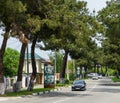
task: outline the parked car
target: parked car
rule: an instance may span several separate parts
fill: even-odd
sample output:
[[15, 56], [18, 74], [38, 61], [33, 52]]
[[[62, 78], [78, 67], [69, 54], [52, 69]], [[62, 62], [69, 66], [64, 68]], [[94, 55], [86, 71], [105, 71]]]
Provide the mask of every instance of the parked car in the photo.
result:
[[99, 80], [98, 75], [96, 75], [91, 78], [94, 80], [98, 80], [98, 78]]
[[98, 74], [98, 79], [102, 79], [102, 74]]
[[71, 88], [72, 91], [77, 90], [86, 90], [86, 82], [83, 80], [75, 80], [73, 83], [72, 87]]
[[86, 75], [90, 78], [91, 78], [96, 75], [98, 74], [96, 73], [90, 73]]

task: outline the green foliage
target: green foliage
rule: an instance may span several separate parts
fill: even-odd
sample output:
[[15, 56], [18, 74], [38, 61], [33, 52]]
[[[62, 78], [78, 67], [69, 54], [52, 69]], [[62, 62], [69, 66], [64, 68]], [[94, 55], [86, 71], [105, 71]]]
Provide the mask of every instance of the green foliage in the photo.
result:
[[33, 91], [23, 90], [18, 93], [16, 92], [7, 92], [5, 95], [5, 96], [12, 97], [14, 96], [15, 97], [26, 95], [32, 95], [32, 93], [36, 93], [41, 92], [50, 91], [52, 89], [50, 88], [35, 88]]
[[30, 32], [34, 34], [37, 32], [35, 31], [39, 31], [41, 27], [42, 23], [41, 25], [40, 17], [38, 16], [30, 17], [30, 15], [28, 15], [27, 18], [26, 24], [25, 24], [27, 28], [30, 28], [32, 30]]
[[66, 84], [56, 84], [57, 87], [61, 87], [68, 86]]
[[115, 76], [116, 74], [116, 70], [112, 69], [109, 69], [108, 72], [110, 76]]
[[64, 82], [65, 84], [69, 84], [69, 80], [67, 79], [65, 79]]
[[70, 81], [74, 81], [76, 78], [76, 74], [74, 73], [70, 73], [69, 75], [69, 79]]
[[[52, 9], [48, 15], [48, 19], [49, 17], [51, 21], [46, 20], [44, 21], [47, 21], [47, 26], [48, 24], [50, 28], [51, 27], [56, 31], [47, 39], [46, 37], [46, 41], [43, 42], [47, 45], [45, 45], [47, 49], [52, 49], [54, 50], [58, 48], [58, 49], [62, 49], [70, 51], [72, 50], [76, 50], [77, 46], [76, 43], [80, 43], [81, 45], [81, 41], [84, 39], [81, 37], [85, 36], [84, 37], [89, 33], [86, 33], [87, 26], [84, 22], [89, 20], [85, 19], [86, 17], [87, 19], [87, 12], [88, 14], [86, 7], [86, 3], [84, 2], [76, 2], [76, 0], [68, 0], [64, 2], [58, 1], [56, 2], [55, 0], [53, 3], [53, 11]], [[78, 41], [80, 42], [77, 42]]]
[[[81, 58], [81, 56], [85, 51], [82, 52], [80, 56], [79, 53], [80, 49], [87, 45], [87, 43], [86, 43], [90, 38], [96, 34], [97, 30], [99, 27], [98, 23], [95, 19], [95, 18], [90, 15], [86, 6], [86, 2], [82, 1], [72, 0], [67, 0], [65, 1], [53, 1], [53, 8], [48, 14], [48, 19], [50, 18], [51, 21], [49, 21], [45, 20], [47, 24], [45, 24], [53, 29], [53, 32], [49, 32], [52, 34], [48, 37], [50, 38], [45, 38], [44, 41], [45, 47], [43, 47], [47, 50], [51, 49], [50, 50], [61, 49], [68, 52], [73, 59], [77, 59], [74, 57]], [[87, 64], [88, 61], [86, 60], [84, 60], [84, 64]], [[64, 65], [63, 67], [65, 67]], [[87, 50], [86, 51], [87, 53]]]
[[66, 68], [72, 72], [75, 71], [74, 68], [75, 70], [74, 65], [74, 61], [72, 60], [68, 60], [67, 64], [68, 63], [67, 65], [69, 66]]
[[120, 82], [120, 78], [112, 78], [112, 81], [115, 82]]
[[22, 4], [23, 3], [19, 0], [0, 0], [0, 8], [1, 6], [0, 11], [1, 18], [0, 18], [3, 23], [7, 28], [8, 26], [11, 27], [13, 22], [17, 21], [18, 17], [22, 14], [20, 13], [24, 13], [26, 10], [26, 6]]
[[59, 84], [61, 82], [58, 80], [57, 79], [56, 84]]
[[[60, 73], [62, 66], [61, 68], [62, 64], [63, 56], [61, 52], [59, 51], [55, 51], [54, 53], [50, 53], [49, 56], [50, 59], [54, 65], [56, 65], [56, 73]], [[56, 61], [56, 64], [55, 63]]]
[[11, 77], [16, 75], [17, 73], [19, 61], [19, 52], [13, 49], [9, 48], [7, 48], [5, 52], [4, 59], [3, 64], [4, 62], [4, 68], [5, 76], [10, 76]]
[[12, 0], [8, 0], [6, 1], [6, 5], [5, 5], [7, 10], [10, 10], [5, 12], [12, 12], [13, 14], [17, 13], [21, 13], [25, 11], [26, 11], [26, 7], [23, 5], [21, 1], [17, 0], [16, 1]]
[[102, 44], [103, 48], [104, 56], [103, 60], [105, 64], [106, 65], [110, 67], [111, 68], [113, 68], [118, 69], [120, 65], [119, 63], [120, 61], [120, 49], [119, 51], [120, 45], [120, 34], [119, 36], [120, 30], [120, 22], [119, 24], [120, 16], [120, 5], [118, 2], [117, 4], [115, 0], [114, 0], [112, 1], [107, 2], [107, 7], [103, 9], [100, 12], [99, 10], [98, 16], [98, 20], [102, 23], [100, 24], [104, 25], [105, 30], [104, 37], [105, 35], [105, 40], [103, 42], [103, 46]]
[[[107, 71], [108, 75], [113, 76], [115, 76], [116, 70], [112, 68], [108, 68]], [[104, 76], [106, 73], [106, 68], [104, 66], [102, 69]]]

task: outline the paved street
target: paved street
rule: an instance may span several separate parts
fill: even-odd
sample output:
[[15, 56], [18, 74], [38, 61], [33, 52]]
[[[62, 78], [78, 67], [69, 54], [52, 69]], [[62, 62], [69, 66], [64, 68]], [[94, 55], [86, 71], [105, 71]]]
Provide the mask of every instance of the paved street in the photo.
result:
[[40, 103], [38, 102], [45, 103], [119, 103], [120, 93], [120, 84], [118, 83], [112, 83], [110, 79], [91, 80], [90, 78], [90, 80], [86, 80], [87, 84], [87, 90], [85, 91], [71, 91], [71, 88], [70, 87], [64, 88], [63, 87], [60, 91], [52, 92], [48, 94], [41, 95], [35, 96], [28, 96], [17, 98], [5, 98], [7, 99], [0, 97], [0, 102], [5, 103], [22, 103], [20, 102], [29, 103]]

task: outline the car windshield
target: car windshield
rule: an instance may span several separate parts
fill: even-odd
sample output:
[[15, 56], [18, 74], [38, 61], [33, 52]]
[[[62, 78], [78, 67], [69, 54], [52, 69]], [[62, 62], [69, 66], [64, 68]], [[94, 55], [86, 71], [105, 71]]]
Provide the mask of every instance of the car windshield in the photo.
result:
[[73, 85], [74, 84], [84, 84], [84, 82], [82, 81], [74, 81]]

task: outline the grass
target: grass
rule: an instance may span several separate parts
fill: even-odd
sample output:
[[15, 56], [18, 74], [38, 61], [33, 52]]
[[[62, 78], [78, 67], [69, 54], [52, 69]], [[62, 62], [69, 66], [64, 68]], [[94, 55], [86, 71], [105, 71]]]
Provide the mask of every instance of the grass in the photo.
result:
[[115, 82], [120, 82], [120, 78], [112, 78], [112, 81]]
[[51, 88], [36, 88], [32, 91], [22, 90], [21, 91], [17, 93], [18, 92], [6, 92], [4, 96], [11, 97], [13, 97], [14, 95], [14, 97], [26, 95], [32, 95], [32, 93], [42, 92], [51, 90]]
[[60, 84], [56, 84], [56, 87], [61, 87], [70, 86], [72, 84], [62, 84], [58, 83]]
[[[32, 95], [34, 93], [42, 92], [49, 91], [53, 89], [56, 89], [54, 88], [36, 88], [34, 89], [33, 90], [33, 91], [22, 90], [19, 92], [5, 92], [5, 94], [4, 95], [0, 95], [1, 98], [1, 96], [4, 97], [15, 97], [27, 95]], [[57, 83], [56, 88], [58, 87], [62, 87], [70, 85], [71, 84], [58, 84]]]

